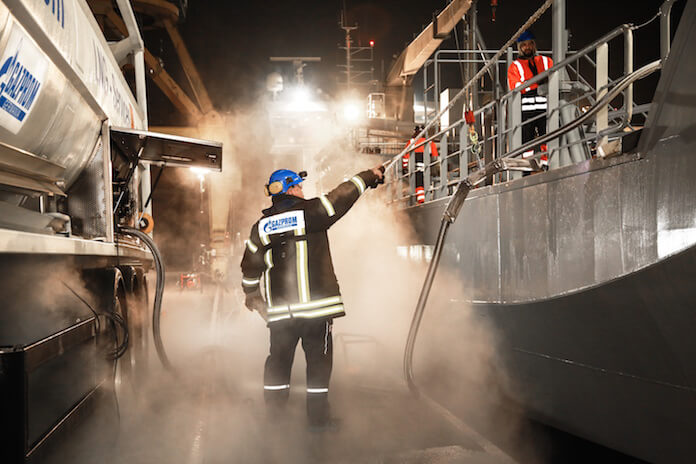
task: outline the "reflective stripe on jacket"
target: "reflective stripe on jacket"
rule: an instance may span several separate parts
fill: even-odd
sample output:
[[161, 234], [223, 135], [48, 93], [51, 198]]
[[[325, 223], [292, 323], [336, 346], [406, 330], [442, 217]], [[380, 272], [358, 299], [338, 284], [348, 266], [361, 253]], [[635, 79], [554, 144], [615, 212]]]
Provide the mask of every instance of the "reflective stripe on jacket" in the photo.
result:
[[[533, 70], [529, 59], [525, 59], [523, 58], [513, 61], [508, 70], [508, 85], [510, 90], [511, 90], [520, 86], [526, 81], [531, 79], [536, 75], [549, 69], [553, 66], [553, 59], [539, 55], [535, 55], [533, 58], [533, 62], [536, 72]], [[522, 94], [538, 88], [538, 84], [535, 83], [522, 91]]]
[[243, 277], [242, 286], [245, 293], [258, 292], [262, 279], [267, 307], [267, 323], [271, 323], [292, 318], [307, 318], [311, 319], [340, 317], [345, 314], [339, 288], [331, 260], [327, 230], [348, 211], [369, 186], [376, 183], [377, 177], [368, 169], [356, 175], [327, 194], [307, 200], [290, 195], [280, 194], [273, 197], [273, 206], [263, 211], [263, 217], [253, 225], [241, 264]]
[[[438, 157], [438, 152], [437, 145], [434, 141], [429, 142], [430, 148], [431, 157]], [[411, 152], [407, 152], [402, 158], [402, 165], [403, 169], [408, 169], [408, 164], [409, 156]], [[413, 137], [412, 137], [407, 145], [408, 146], [412, 144], [415, 145], [423, 142], [426, 140], [423, 136], [416, 141]], [[417, 153], [425, 153], [425, 144], [424, 144], [411, 151]]]
[[537, 95], [536, 91], [531, 91], [522, 95], [521, 102], [521, 112], [547, 111], [547, 97], [543, 96]]

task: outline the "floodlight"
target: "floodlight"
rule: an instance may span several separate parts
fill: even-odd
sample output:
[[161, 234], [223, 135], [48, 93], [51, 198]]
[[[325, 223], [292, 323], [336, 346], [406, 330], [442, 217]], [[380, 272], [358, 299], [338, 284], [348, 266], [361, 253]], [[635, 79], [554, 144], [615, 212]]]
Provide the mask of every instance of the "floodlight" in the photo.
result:
[[343, 116], [347, 121], [351, 122], [355, 122], [360, 118], [361, 114], [360, 106], [354, 102], [346, 102], [343, 107]]

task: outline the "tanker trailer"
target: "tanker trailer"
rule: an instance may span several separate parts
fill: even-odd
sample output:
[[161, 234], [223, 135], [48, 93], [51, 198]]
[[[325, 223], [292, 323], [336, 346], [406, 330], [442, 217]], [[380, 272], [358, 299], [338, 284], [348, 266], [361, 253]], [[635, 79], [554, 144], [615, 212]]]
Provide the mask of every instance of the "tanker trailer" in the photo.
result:
[[[85, 0], [4, 0], [0, 2], [0, 434], [3, 438], [0, 463], [41, 462], [56, 442], [63, 441], [114, 384], [138, 384], [148, 349], [148, 300], [147, 273], [153, 266], [153, 256], [141, 238], [126, 232], [126, 227], [151, 229], [149, 165], [199, 167], [220, 171], [222, 144], [148, 132], [142, 41], [128, 0], [116, 1], [129, 31], [128, 39], [108, 44]], [[136, 71], [133, 92], [120, 68], [129, 62]]]

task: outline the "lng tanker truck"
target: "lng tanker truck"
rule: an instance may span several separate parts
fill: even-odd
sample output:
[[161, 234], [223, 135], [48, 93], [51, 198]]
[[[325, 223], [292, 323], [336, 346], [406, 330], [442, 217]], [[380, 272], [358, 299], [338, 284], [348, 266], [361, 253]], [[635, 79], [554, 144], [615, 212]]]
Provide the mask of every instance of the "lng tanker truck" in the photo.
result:
[[221, 169], [221, 144], [148, 132], [143, 45], [129, 1], [116, 1], [129, 33], [127, 39], [108, 43], [85, 0], [4, 0], [0, 2], [0, 437], [0, 463], [40, 462], [53, 443], [66, 436], [114, 384], [137, 384], [147, 355], [149, 319], [152, 315], [148, 297], [147, 274], [151, 270], [162, 271], [154, 254], [146, 245], [152, 232], [150, 165]]

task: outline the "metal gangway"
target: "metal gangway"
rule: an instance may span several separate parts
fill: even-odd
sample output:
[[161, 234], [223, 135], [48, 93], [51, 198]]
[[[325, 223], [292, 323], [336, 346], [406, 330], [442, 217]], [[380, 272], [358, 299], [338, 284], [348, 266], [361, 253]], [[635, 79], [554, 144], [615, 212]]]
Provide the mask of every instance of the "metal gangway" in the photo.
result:
[[[638, 102], [634, 97], [634, 84], [658, 69], [669, 52], [671, 28], [670, 14], [674, 0], [666, 0], [652, 19], [640, 25], [623, 24], [578, 51], [568, 51], [565, 24], [565, 1], [558, 0], [545, 3], [542, 13], [553, 3], [553, 49], [551, 53], [555, 65], [514, 89], [507, 90], [506, 74], [517, 53], [508, 44], [499, 50], [486, 49], [477, 30], [476, 48], [461, 50], [438, 50], [424, 66], [422, 96], [425, 109], [425, 126], [418, 138], [425, 140], [402, 149], [389, 164], [388, 187], [391, 202], [406, 207], [416, 204], [415, 187], [417, 168], [414, 156], [409, 156], [408, 171], [402, 171], [400, 156], [424, 146], [423, 174], [426, 203], [451, 196], [458, 184], [497, 160], [515, 157], [547, 141], [548, 169], [555, 169], [621, 153], [633, 145], [650, 109], [650, 101]], [[658, 19], [659, 25], [660, 56], [649, 65], [636, 70], [634, 64], [634, 38], [643, 28]], [[446, 65], [467, 66], [469, 78], [454, 97], [442, 99], [442, 67]], [[539, 94], [548, 97], [547, 113], [522, 121], [521, 102], [523, 91], [535, 84], [539, 84]], [[546, 119], [547, 135], [522, 146], [522, 127], [542, 118]], [[522, 177], [522, 173], [504, 169], [497, 173], [485, 175], [476, 186], [504, 183]], [[621, 50], [622, 69], [617, 70], [611, 66], [609, 51]], [[472, 132], [464, 117], [465, 101], [472, 110], [475, 121]], [[437, 144], [439, 156], [431, 156], [431, 141]], [[537, 150], [531, 160], [538, 160], [542, 153]], [[437, 113], [427, 111], [429, 107], [440, 108]], [[538, 163], [534, 163], [530, 170], [538, 169]], [[389, 145], [393, 154], [394, 141]]]

